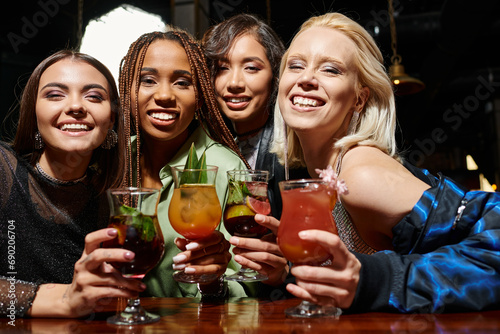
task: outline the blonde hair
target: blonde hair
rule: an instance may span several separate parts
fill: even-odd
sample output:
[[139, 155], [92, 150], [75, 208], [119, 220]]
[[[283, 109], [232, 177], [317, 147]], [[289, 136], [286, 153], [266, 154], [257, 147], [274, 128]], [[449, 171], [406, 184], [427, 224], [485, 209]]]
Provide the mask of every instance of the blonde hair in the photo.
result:
[[[392, 157], [397, 158], [397, 148], [395, 136], [396, 120], [395, 102], [392, 85], [383, 63], [383, 57], [372, 36], [360, 25], [344, 15], [337, 13], [328, 13], [323, 15], [312, 17], [303, 23], [299, 31], [292, 40], [291, 45], [299, 35], [309, 28], [318, 27], [324, 27], [337, 30], [342, 33], [354, 42], [356, 46], [354, 63], [358, 70], [357, 94], [359, 95], [362, 87], [368, 87], [370, 91], [368, 99], [360, 113], [358, 122], [354, 127], [354, 131], [336, 141], [335, 147], [344, 152], [355, 145], [373, 146], [378, 148]], [[293, 167], [305, 166], [304, 156], [298, 137], [292, 129], [286, 128], [286, 138], [288, 146], [288, 166]], [[275, 111], [275, 135], [271, 151], [277, 155], [283, 165], [285, 158], [285, 141], [283, 120], [277, 104]], [[280, 68], [280, 78], [285, 68], [289, 52], [289, 48], [283, 56]]]

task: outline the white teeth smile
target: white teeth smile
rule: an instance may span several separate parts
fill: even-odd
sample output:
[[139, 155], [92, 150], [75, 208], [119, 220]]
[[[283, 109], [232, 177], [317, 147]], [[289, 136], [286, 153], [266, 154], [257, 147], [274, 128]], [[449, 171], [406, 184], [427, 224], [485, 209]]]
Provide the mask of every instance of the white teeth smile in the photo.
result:
[[177, 118], [177, 114], [165, 113], [164, 113], [155, 112], [150, 114], [153, 118], [161, 120], [171, 120]]
[[245, 102], [249, 100], [249, 98], [244, 97], [238, 98], [234, 97], [232, 98], [226, 98], [227, 102], [236, 103]]
[[298, 96], [295, 96], [293, 99], [293, 104], [302, 107], [315, 107], [318, 105], [318, 101], [316, 100], [311, 99]]
[[60, 130], [65, 131], [79, 130], [88, 131], [89, 129], [89, 127], [87, 125], [83, 124], [63, 124], [60, 129]]

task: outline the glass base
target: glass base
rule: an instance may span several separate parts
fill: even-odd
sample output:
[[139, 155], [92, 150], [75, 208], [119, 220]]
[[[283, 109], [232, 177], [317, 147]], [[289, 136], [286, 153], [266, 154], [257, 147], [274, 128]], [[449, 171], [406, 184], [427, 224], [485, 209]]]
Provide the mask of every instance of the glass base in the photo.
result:
[[129, 299], [127, 306], [124, 310], [117, 314], [107, 319], [107, 323], [115, 325], [139, 325], [151, 323], [156, 322], [160, 320], [160, 316], [158, 315], [147, 312], [140, 304], [139, 299]]
[[258, 272], [248, 268], [241, 268], [238, 272], [232, 275], [226, 276], [225, 279], [231, 281], [247, 282], [258, 281], [264, 281], [268, 279], [269, 278], [265, 275], [261, 274]]
[[209, 283], [214, 281], [218, 276], [215, 274], [205, 274], [201, 275], [191, 274], [187, 274], [183, 271], [178, 271], [173, 274], [174, 281], [175, 280], [184, 283]]
[[323, 306], [319, 305], [306, 301], [302, 301], [298, 306], [292, 307], [285, 310], [286, 317], [301, 318], [306, 318], [329, 317], [333, 317], [337, 318], [341, 315], [342, 311], [341, 309], [333, 306]]

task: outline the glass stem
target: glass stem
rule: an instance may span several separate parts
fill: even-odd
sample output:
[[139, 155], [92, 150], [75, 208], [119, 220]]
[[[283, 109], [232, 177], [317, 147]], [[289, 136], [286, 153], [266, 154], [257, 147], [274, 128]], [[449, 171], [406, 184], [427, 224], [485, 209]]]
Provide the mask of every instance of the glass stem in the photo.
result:
[[126, 308], [124, 309], [122, 313], [129, 314], [135, 316], [140, 315], [138, 314], [143, 315], [145, 312], [140, 303], [140, 299], [138, 297], [136, 298], [132, 298], [128, 299]]

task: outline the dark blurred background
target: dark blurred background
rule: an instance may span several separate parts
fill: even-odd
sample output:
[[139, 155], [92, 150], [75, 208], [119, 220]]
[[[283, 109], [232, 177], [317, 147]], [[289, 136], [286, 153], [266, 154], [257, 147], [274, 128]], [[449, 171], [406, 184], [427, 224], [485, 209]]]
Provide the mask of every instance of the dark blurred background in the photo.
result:
[[[399, 127], [397, 138], [409, 161], [434, 173], [440, 171], [472, 189], [480, 189], [480, 173], [492, 184], [500, 184], [500, 50], [500, 1], [486, 0], [429, 0], [415, 1], [393, 0], [397, 38], [397, 51], [408, 74], [425, 82], [426, 88], [418, 93], [396, 97]], [[30, 1], [13, 1], [0, 13], [1, 37], [0, 46], [1, 58], [0, 133], [3, 140], [9, 140], [9, 132], [14, 131], [17, 111], [16, 101], [27, 78], [36, 65], [52, 52], [65, 47], [77, 48], [87, 24], [123, 4], [131, 5], [161, 16], [164, 22], [182, 26], [199, 38], [208, 26], [240, 12], [253, 13], [268, 21], [287, 45], [301, 23], [311, 16], [333, 11], [341, 12], [356, 20], [370, 32], [383, 52], [388, 69], [391, 64], [392, 49], [387, 0], [360, 1], [354, 0], [183, 0], [160, 1], [156, 0], [126, 1], [110, 0], [34, 0]], [[478, 170], [467, 170], [466, 155], [472, 156], [478, 166]]]

